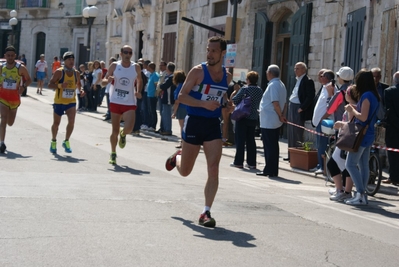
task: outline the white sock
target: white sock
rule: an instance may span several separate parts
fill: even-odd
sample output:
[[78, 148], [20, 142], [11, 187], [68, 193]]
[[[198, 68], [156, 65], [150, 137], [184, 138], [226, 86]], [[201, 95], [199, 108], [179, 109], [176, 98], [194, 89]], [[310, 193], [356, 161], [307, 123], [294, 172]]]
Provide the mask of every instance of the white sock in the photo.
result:
[[203, 212], [204, 214], [206, 211], [210, 211], [210, 207], [209, 206], [205, 206]]

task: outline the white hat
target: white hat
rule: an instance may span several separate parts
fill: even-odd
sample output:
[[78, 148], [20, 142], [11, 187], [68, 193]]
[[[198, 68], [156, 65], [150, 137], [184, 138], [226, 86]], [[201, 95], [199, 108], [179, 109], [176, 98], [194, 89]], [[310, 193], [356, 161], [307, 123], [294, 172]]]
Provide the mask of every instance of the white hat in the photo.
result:
[[354, 76], [354, 74], [353, 70], [349, 67], [344, 66], [346, 67], [341, 67], [337, 73], [336, 73], [341, 79], [345, 81], [349, 81], [353, 80]]

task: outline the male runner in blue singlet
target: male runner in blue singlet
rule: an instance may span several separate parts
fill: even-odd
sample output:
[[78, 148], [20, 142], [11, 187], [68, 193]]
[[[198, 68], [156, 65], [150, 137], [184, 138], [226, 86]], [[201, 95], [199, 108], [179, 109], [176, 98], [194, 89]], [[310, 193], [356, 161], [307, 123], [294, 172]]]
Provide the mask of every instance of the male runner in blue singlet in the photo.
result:
[[185, 120], [182, 135], [183, 140], [182, 149], [177, 151], [167, 159], [165, 167], [169, 171], [176, 167], [181, 176], [187, 176], [191, 173], [202, 144], [207, 163], [208, 176], [204, 191], [205, 199], [205, 207], [199, 219], [199, 224], [208, 227], [215, 227], [216, 221], [211, 217], [210, 210], [218, 189], [219, 179], [219, 164], [222, 152], [222, 144], [220, 124], [221, 108], [222, 104], [227, 102], [226, 92], [233, 76], [227, 71], [223, 65], [223, 59], [226, 52], [227, 43], [223, 38], [216, 36], [208, 39], [207, 50], [207, 61], [191, 69], [182, 87], [178, 100], [187, 106], [187, 116]]

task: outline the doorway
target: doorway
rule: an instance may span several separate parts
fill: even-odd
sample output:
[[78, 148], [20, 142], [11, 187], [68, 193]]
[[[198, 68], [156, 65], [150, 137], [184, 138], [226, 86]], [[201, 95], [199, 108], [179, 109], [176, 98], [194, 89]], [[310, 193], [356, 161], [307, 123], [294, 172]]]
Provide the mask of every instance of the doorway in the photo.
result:
[[280, 77], [282, 82], [286, 85], [287, 85], [288, 64], [289, 57], [290, 37], [288, 36], [279, 36], [278, 35], [277, 40], [276, 65], [277, 64], [280, 68]]

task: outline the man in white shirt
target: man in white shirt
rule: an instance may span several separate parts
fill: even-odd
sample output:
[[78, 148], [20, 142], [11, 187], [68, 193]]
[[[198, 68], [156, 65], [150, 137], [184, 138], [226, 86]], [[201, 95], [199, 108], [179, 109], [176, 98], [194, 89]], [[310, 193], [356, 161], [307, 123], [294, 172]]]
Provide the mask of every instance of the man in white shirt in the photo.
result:
[[286, 122], [285, 114], [287, 106], [286, 103], [286, 96], [287, 94], [285, 86], [281, 81], [279, 77], [280, 75], [280, 68], [276, 65], [270, 65], [267, 70], [266, 73], [269, 83], [264, 93], [259, 107], [260, 113], [260, 126], [262, 134], [265, 162], [265, 166], [262, 172], [258, 172], [255, 174], [263, 176], [276, 177], [278, 176], [279, 162], [279, 142], [278, 144], [280, 128], [284, 122]]
[[[330, 99], [329, 94], [327, 90], [327, 86], [334, 80], [335, 76], [334, 72], [331, 70], [325, 70], [321, 77], [321, 82], [323, 85], [321, 89], [320, 95], [315, 106], [312, 119], [312, 124], [316, 127], [316, 131], [321, 134], [321, 123], [323, 119], [330, 117], [333, 119], [333, 115], [327, 114], [328, 103]], [[322, 174], [324, 169], [323, 159], [322, 155], [324, 155], [327, 147], [328, 142], [328, 138], [323, 136], [317, 135], [318, 160], [318, 164], [316, 168], [309, 170], [315, 172], [315, 174]], [[336, 88], [334, 85], [334, 89], [336, 92]]]
[[42, 95], [42, 91], [44, 83], [44, 80], [47, 79], [47, 72], [48, 66], [46, 61], [45, 60], [45, 55], [41, 53], [40, 58], [35, 65], [36, 69], [35, 70], [35, 78], [37, 78], [37, 94], [38, 94]]
[[[306, 74], [307, 68], [306, 64], [302, 62], [295, 63], [294, 71], [296, 76], [297, 81], [295, 86], [289, 99], [288, 110], [288, 121], [301, 126], [304, 126], [306, 120], [311, 120], [313, 113], [313, 103], [315, 95], [315, 88], [313, 80], [309, 78]], [[304, 130], [299, 127], [291, 125], [287, 126], [288, 143], [288, 147], [298, 147], [298, 142], [303, 142], [303, 134]], [[283, 159], [289, 161], [289, 154], [288, 157]]]

